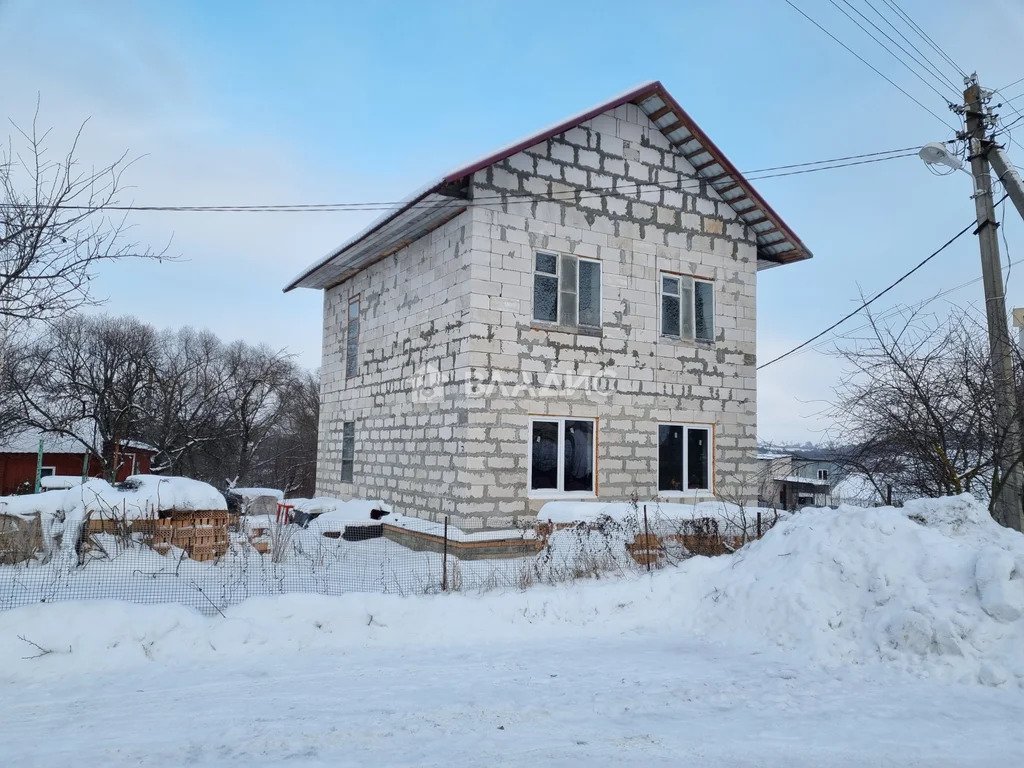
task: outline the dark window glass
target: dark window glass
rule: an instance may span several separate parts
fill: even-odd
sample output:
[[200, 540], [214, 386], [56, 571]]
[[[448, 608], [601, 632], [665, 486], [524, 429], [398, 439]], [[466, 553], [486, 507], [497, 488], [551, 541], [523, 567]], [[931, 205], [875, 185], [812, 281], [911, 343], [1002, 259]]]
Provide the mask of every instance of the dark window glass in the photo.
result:
[[567, 492], [578, 491], [592, 492], [594, 488], [593, 456], [594, 442], [594, 421], [572, 421], [566, 420], [564, 424], [565, 433], [564, 438], [563, 490]]
[[557, 489], [558, 439], [559, 426], [558, 422], [535, 421], [532, 425], [531, 444], [531, 490], [542, 489]]
[[354, 455], [354, 434], [355, 422], [345, 422], [343, 425], [342, 448], [341, 477], [341, 482], [353, 482]]
[[557, 268], [557, 258], [554, 254], [537, 253], [535, 263], [537, 272], [555, 275]]
[[596, 327], [600, 325], [601, 285], [601, 266], [599, 262], [582, 260], [578, 262], [579, 276], [579, 314], [578, 319], [580, 325]]
[[42, 467], [40, 471], [40, 477], [47, 477], [54, 476], [55, 472], [55, 467]]
[[557, 322], [558, 316], [558, 281], [556, 277], [544, 275], [537, 273], [534, 277], [534, 319], [549, 322]]
[[347, 334], [346, 357], [346, 377], [352, 377], [357, 375], [358, 371], [358, 360], [357, 356], [358, 350], [359, 320], [359, 300], [357, 299], [350, 302]]
[[708, 282], [701, 282], [697, 281], [694, 286], [695, 291], [694, 295], [695, 335], [698, 340], [713, 341], [714, 333], [713, 308], [714, 304], [713, 297], [713, 284]]
[[659, 425], [659, 491], [683, 491], [683, 427], [674, 425]]
[[687, 489], [692, 490], [709, 490], [709, 441], [710, 435], [708, 430], [697, 428], [687, 428]]
[[662, 334], [670, 336], [679, 336], [680, 332], [680, 299], [676, 296], [662, 295]]

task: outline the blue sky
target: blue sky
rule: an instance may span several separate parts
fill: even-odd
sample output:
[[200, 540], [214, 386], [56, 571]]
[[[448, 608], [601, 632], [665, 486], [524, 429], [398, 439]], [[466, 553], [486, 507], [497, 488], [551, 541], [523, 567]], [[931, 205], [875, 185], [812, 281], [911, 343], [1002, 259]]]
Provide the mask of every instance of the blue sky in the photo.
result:
[[[0, 0], [0, 45], [5, 51], [5, 107], [8, 118], [24, 124], [41, 98], [41, 123], [55, 126], [55, 147], [87, 117], [83, 160], [100, 163], [127, 150], [140, 158], [129, 174], [126, 198], [140, 204], [241, 204], [396, 201], [442, 171], [646, 80], [659, 78], [741, 170], [913, 146], [950, 137], [952, 132], [779, 0], [660, 2], [291, 2], [80, 2]], [[853, 307], [859, 294], [883, 287], [967, 223], [973, 212], [967, 175], [934, 178], [915, 157], [903, 160], [758, 182], [756, 186], [816, 254], [813, 261], [760, 274], [759, 284], [759, 357], [768, 359], [816, 332]], [[139, 213], [134, 216], [134, 239], [159, 246], [168, 242], [181, 263], [122, 264], [105, 269], [99, 282], [110, 312], [132, 312], [159, 326], [190, 324], [288, 349], [311, 367], [320, 361], [321, 296], [311, 291], [280, 292], [290, 277], [365, 224], [374, 213], [318, 214]], [[992, 88], [1024, 77], [1024, 7], [1016, 0], [976, 0], [981, 15], [987, 18], [985, 47], [972, 51], [962, 30], [962, 1], [905, 0], [900, 4], [968, 71], [976, 70]], [[835, 359], [813, 351], [768, 368], [758, 376], [762, 438], [817, 440], [827, 423], [818, 415], [840, 371]], [[956, 124], [941, 99], [823, 0], [794, 1], [947, 122]], [[966, 237], [879, 304], [880, 309], [920, 300], [979, 276], [976, 241]], [[1024, 258], [1023, 226], [1013, 209], [1007, 209], [1005, 231], [1012, 258]], [[929, 309], [981, 302], [980, 281], [948, 295]], [[1024, 304], [1024, 265], [1010, 273], [1008, 304]], [[1012, 145], [1010, 153], [1024, 165], [1024, 149]], [[852, 1], [870, 16], [866, 0]]]

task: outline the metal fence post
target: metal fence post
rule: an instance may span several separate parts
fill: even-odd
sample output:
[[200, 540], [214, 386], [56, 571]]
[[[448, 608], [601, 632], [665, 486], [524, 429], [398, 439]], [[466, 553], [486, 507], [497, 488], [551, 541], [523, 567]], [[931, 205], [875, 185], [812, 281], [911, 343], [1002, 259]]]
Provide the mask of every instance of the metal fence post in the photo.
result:
[[651, 545], [649, 532], [647, 508], [645, 503], [643, 507], [644, 533], [644, 537], [646, 553], [645, 557], [646, 565], [646, 569], [649, 573], [651, 569]]
[[444, 519], [443, 538], [443, 550], [442, 573], [442, 591], [447, 591], [447, 584], [448, 580], [447, 567], [448, 541], [448, 527], [449, 517], [447, 514]]
[[762, 536], [762, 513], [759, 508], [756, 515], [757, 538], [760, 539]]

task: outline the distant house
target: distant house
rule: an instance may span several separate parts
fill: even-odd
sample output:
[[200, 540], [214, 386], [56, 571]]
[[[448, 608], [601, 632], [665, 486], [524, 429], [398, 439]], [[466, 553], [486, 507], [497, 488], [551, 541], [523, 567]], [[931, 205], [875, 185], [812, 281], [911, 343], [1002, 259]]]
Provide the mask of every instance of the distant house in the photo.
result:
[[[37, 467], [39, 442], [43, 441], [42, 477], [82, 478], [87, 450], [81, 441], [67, 435], [44, 433], [33, 430], [27, 430], [0, 442], [0, 495], [8, 495], [18, 492], [31, 491], [34, 487]], [[151, 461], [156, 451], [151, 447], [132, 441], [125, 441], [118, 453], [116, 479], [120, 481], [134, 474], [149, 474], [151, 470]], [[103, 477], [102, 467], [96, 456], [91, 455], [85, 470], [89, 477]], [[49, 487], [66, 487], [68, 482], [55, 481]]]
[[534, 515], [548, 499], [698, 499], [715, 497], [752, 502], [756, 494], [756, 292], [758, 271], [811, 258], [809, 250], [660, 83], [650, 82], [445, 175], [302, 272], [285, 290], [301, 287], [324, 290], [322, 382], [317, 480], [317, 494], [387, 500], [401, 513], [433, 518], [447, 514], [499, 527]]
[[758, 472], [758, 502], [763, 505], [782, 509], [793, 510], [808, 506], [825, 506], [839, 503], [834, 490], [843, 476], [843, 470], [827, 453], [810, 450], [795, 452], [762, 450], [757, 454]]

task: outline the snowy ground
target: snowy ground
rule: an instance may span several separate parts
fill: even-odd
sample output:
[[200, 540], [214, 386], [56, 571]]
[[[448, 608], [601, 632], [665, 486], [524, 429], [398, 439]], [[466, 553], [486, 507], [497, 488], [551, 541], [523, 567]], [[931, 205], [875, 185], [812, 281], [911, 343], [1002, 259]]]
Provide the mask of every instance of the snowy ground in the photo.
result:
[[[335, 652], [318, 652], [301, 642], [239, 648], [240, 635], [220, 619], [220, 636], [196, 664], [187, 638], [175, 652], [158, 638], [175, 639], [174, 621], [155, 631], [142, 611], [132, 653], [111, 651], [95, 672], [66, 655], [21, 660], [35, 649], [4, 644], [4, 665], [11, 676], [0, 699], [0, 732], [4, 733], [5, 766], [238, 766], [242, 765], [353, 766], [620, 766], [628, 761], [650, 766], [979, 766], [1019, 764], [1024, 738], [1016, 724], [1024, 718], [1024, 696], [1019, 690], [923, 680], [877, 666], [823, 669], [777, 649], [760, 653], [679, 635], [671, 620], [662, 627], [615, 629], [615, 620], [572, 626], [542, 618], [542, 602], [521, 599], [522, 615], [534, 611], [533, 620], [512, 628], [515, 641], [496, 639], [500, 632], [470, 632], [464, 639], [439, 629], [447, 619], [462, 624], [462, 600], [376, 596], [373, 605], [352, 606], [357, 596], [308, 598], [324, 616], [378, 610], [371, 625], [334, 640]], [[435, 614], [424, 633], [408, 635], [422, 602], [433, 602]], [[138, 648], [152, 642], [153, 662]], [[31, 638], [33, 622], [28, 616], [22, 624]]]
[[1024, 748], [1024, 585], [1024, 536], [998, 527], [969, 496], [909, 503], [904, 509], [804, 510], [729, 557], [696, 557], [649, 575], [643, 572], [502, 591], [407, 596], [355, 592], [339, 596], [291, 594], [255, 598], [206, 614], [180, 604], [142, 605], [112, 600], [49, 602], [0, 611], [0, 766], [240, 765], [531, 766], [551, 765], [854, 766], [1017, 766]]

